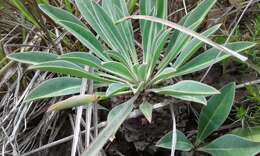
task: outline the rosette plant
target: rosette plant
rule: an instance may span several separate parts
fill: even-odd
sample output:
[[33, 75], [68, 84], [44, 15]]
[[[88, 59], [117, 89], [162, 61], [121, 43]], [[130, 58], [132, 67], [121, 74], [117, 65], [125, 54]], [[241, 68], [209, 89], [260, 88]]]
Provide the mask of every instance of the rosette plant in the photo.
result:
[[[208, 85], [191, 80], [186, 80], [180, 81], [168, 86], [162, 85], [164, 81], [195, 72], [206, 68], [232, 55], [233, 56], [245, 62], [246, 58], [238, 53], [255, 45], [249, 42], [241, 42], [229, 43], [224, 46], [214, 43], [208, 38], [218, 30], [221, 25], [216, 25], [209, 28], [200, 34], [195, 32], [203, 21], [209, 11], [214, 5], [217, 0], [204, 0], [195, 8], [185, 16], [177, 24], [167, 20], [167, 0], [139, 0], [140, 12], [140, 16], [129, 16], [126, 2], [123, 0], [103, 0], [100, 5], [91, 0], [74, 0], [81, 14], [89, 25], [91, 29], [78, 18], [66, 11], [50, 5], [43, 4], [39, 6], [41, 10], [62, 27], [77, 38], [81, 43], [90, 50], [86, 52], [71, 52], [61, 55], [45, 52], [25, 52], [9, 55], [9, 58], [18, 62], [31, 64], [30, 69], [52, 72], [71, 76], [73, 77], [60, 77], [48, 80], [33, 90], [27, 97], [27, 101], [79, 93], [82, 79], [93, 80], [95, 87], [102, 86], [108, 86], [105, 93], [96, 93], [89, 95], [77, 95], [52, 105], [49, 110], [58, 111], [64, 109], [82, 105], [93, 104], [101, 100], [120, 95], [131, 94], [134, 96], [124, 103], [113, 108], [108, 117], [107, 125], [99, 134], [83, 154], [86, 156], [95, 156], [107, 141], [117, 130], [123, 122], [137, 105], [135, 104], [140, 104], [139, 108], [150, 122], [152, 111], [152, 105], [143, 97], [144, 101], [135, 101], [138, 97], [153, 93], [161, 95], [174, 97], [174, 98], [206, 105], [207, 103], [206, 97], [219, 93], [219, 91]], [[139, 19], [139, 28], [142, 38], [142, 44], [136, 44], [135, 33], [130, 18]], [[205, 43], [212, 47], [202, 53], [198, 51]], [[93, 72], [85, 71], [84, 66], [92, 67]]]

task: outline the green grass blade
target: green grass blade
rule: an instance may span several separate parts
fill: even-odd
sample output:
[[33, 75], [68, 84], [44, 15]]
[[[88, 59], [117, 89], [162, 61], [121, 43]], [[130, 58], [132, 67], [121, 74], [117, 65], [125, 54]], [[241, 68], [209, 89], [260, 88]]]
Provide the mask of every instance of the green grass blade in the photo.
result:
[[12, 4], [16, 5], [15, 6], [21, 13], [25, 18], [39, 28], [40, 26], [36, 19], [35, 19], [27, 9], [23, 3], [19, 0], [11, 0]]

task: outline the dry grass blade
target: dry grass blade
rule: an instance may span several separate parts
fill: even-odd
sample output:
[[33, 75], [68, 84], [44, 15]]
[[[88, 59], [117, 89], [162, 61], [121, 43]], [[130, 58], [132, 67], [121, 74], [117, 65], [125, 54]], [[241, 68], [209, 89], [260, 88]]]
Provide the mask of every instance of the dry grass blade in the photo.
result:
[[[36, 153], [61, 144], [70, 141], [72, 139], [73, 139], [73, 135], [68, 136], [61, 139], [55, 141], [42, 146], [29, 152], [23, 154], [20, 156], [28, 156]], [[141, 111], [139, 109], [135, 109], [137, 110], [132, 111], [128, 118], [129, 119], [136, 118], [143, 115]], [[171, 103], [167, 102], [161, 102], [163, 103], [158, 103], [153, 105], [153, 110], [161, 109], [162, 108], [169, 105]], [[94, 132], [96, 128], [102, 128], [106, 126], [107, 124], [106, 120], [105, 122], [100, 122], [95, 128], [95, 125], [88, 130], [94, 130]], [[87, 133], [88, 129], [87, 129], [80, 132], [81, 135], [85, 133]]]
[[172, 143], [171, 152], [171, 156], [174, 156], [175, 154], [176, 145], [177, 141], [177, 135], [176, 126], [176, 122], [175, 118], [174, 109], [172, 104], [170, 104], [169, 107], [170, 107], [170, 111], [172, 116], [173, 127], [172, 132]]
[[[78, 140], [79, 142], [80, 123], [82, 115], [83, 110], [83, 106], [81, 106], [77, 108], [77, 112], [76, 117], [75, 126], [73, 140], [72, 147], [71, 156], [75, 156], [76, 155]], [[84, 95], [86, 91], [87, 81], [83, 79], [82, 81], [80, 94], [83, 95]], [[86, 67], [85, 69], [87, 69]]]
[[215, 48], [226, 53], [235, 57], [244, 62], [247, 60], [247, 57], [244, 56], [236, 52], [221, 45], [216, 43], [209, 39], [203, 36], [198, 33], [191, 30], [187, 28], [173, 22], [159, 18], [151, 16], [135, 15], [131, 15], [133, 16], [128, 16], [121, 19], [116, 23], [118, 23], [128, 19], [141, 19], [150, 21], [163, 24], [170, 27], [187, 34], [190, 35], [195, 38], [200, 40], [205, 43], [210, 45]]

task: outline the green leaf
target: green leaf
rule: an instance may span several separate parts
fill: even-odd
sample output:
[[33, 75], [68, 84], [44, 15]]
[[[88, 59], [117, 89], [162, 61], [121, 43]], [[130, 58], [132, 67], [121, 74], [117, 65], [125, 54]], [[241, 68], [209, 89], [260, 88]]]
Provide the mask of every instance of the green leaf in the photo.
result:
[[[190, 61], [179, 68], [178, 70], [174, 75], [174, 76], [178, 76], [187, 74], [195, 72], [206, 68], [213, 64], [214, 64], [225, 59], [229, 57], [230, 55], [222, 53], [219, 56], [219, 53], [220, 51], [214, 48], [212, 48], [208, 50], [194, 58]], [[254, 46], [255, 44], [251, 42], [233, 42], [235, 43], [230, 43], [226, 44], [226, 47], [237, 52], [241, 52]]]
[[40, 26], [37, 21], [28, 10], [23, 3], [19, 0], [11, 0], [11, 3], [14, 4], [14, 5], [21, 13], [25, 18], [39, 28], [40, 28]]
[[109, 62], [102, 62], [102, 67], [109, 72], [125, 79], [130, 81], [134, 80], [134, 77], [132, 76], [132, 72], [123, 64], [119, 62], [111, 61]]
[[167, 42], [167, 39], [169, 35], [170, 31], [170, 29], [168, 30], [163, 30], [157, 34], [156, 38], [155, 36], [155, 41], [154, 41], [152, 46], [154, 46], [153, 50], [150, 55], [151, 55], [151, 61], [149, 60], [148, 59], [149, 63], [149, 68], [147, 76], [148, 79], [153, 73], [153, 71], [156, 66], [156, 65], [158, 62], [160, 57], [161, 51], [162, 51], [164, 47]]
[[203, 151], [208, 153], [212, 155], [213, 156], [253, 156], [259, 153], [260, 151], [260, 143], [258, 142], [253, 142], [246, 139], [245, 138], [234, 135], [227, 134], [217, 139], [205, 146], [198, 149], [199, 151]]
[[153, 80], [154, 84], [156, 84], [160, 82], [168, 79], [172, 77], [172, 74], [173, 76], [176, 72], [176, 69], [171, 67], [169, 67], [165, 68], [162, 72], [156, 74], [153, 79], [152, 82]]
[[[126, 102], [114, 108], [112, 111], [117, 108], [116, 112], [115, 111], [113, 116], [109, 113], [110, 118], [109, 116], [108, 120], [107, 125], [99, 134], [92, 143], [87, 149], [87, 150], [82, 153], [82, 156], [96, 156], [102, 148], [106, 143], [108, 139], [114, 135], [120, 126], [126, 119], [133, 109], [134, 107], [134, 102], [138, 96], [135, 96]], [[121, 106], [120, 109], [117, 109], [120, 106]]]
[[69, 12], [65, 10], [61, 9], [57, 7], [52, 6], [47, 4], [39, 4], [39, 8], [51, 18], [56, 22], [59, 22], [60, 20], [64, 21], [68, 21], [82, 26], [84, 27], [84, 25], [79, 19]]
[[205, 105], [207, 105], [207, 101], [205, 97], [203, 96], [195, 96], [181, 95], [175, 95], [172, 97], [186, 101], [188, 101], [198, 103]]
[[[140, 10], [140, 14], [143, 15], [150, 15], [155, 5], [154, 1], [140, 0], [139, 2]], [[144, 27], [144, 26], [147, 21], [140, 21], [140, 27], [142, 34], [143, 37]]]
[[38, 70], [51, 72], [63, 74], [74, 76], [82, 78], [85, 78], [91, 80], [102, 82], [111, 82], [111, 81], [100, 77], [92, 73], [86, 72], [84, 69], [77, 65], [67, 61], [59, 60], [55, 60], [57, 61], [52, 61], [46, 62], [31, 66], [30, 69], [36, 69]]
[[[188, 43], [184, 46], [180, 53], [180, 54], [174, 63], [173, 68], [177, 68], [181, 66], [184, 63], [191, 58], [194, 53], [200, 49], [198, 48], [201, 48], [203, 44], [203, 42], [195, 38], [193, 39]], [[209, 29], [202, 33], [200, 34], [206, 37], [208, 37], [213, 34], [218, 30], [221, 25], [219, 24], [220, 25], [216, 25], [210, 28]]]
[[113, 59], [111, 60], [114, 60], [118, 62], [120, 62], [127, 66], [128, 66], [128, 64], [125, 60], [123, 55], [120, 53], [112, 50], [109, 50], [105, 51], [107, 55], [111, 58]]
[[253, 142], [260, 142], [260, 127], [250, 127], [248, 128], [239, 128], [232, 131], [231, 134], [239, 136], [249, 140]]
[[64, 2], [66, 10], [72, 13], [73, 11], [72, 7], [71, 6], [71, 1], [69, 0], [64, 0]]
[[128, 3], [128, 9], [130, 14], [132, 14], [135, 9], [137, 5], [136, 2], [137, 4], [137, 0], [129, 0]]
[[[168, 21], [160, 18], [149, 16], [137, 15], [133, 15], [124, 18], [118, 21], [118, 23], [128, 19], [141, 19], [155, 22], [160, 23], [175, 29], [180, 31], [183, 33], [187, 34], [204, 42], [218, 49], [222, 52], [226, 53], [235, 57], [244, 62], [248, 59], [248, 58], [240, 54], [239, 54], [232, 50], [216, 43], [204, 36], [187, 28], [173, 22]], [[162, 61], [162, 62], [159, 67], [161, 69], [167, 65], [172, 61], [166, 60], [167, 61]], [[174, 57], [170, 57], [168, 58], [172, 59], [176, 56], [174, 52]], [[169, 59], [166, 57], [165, 55], [165, 59]], [[170, 62], [166, 63], [164, 63], [168, 61]], [[169, 54], [171, 54], [170, 52]]]
[[89, 104], [91, 104], [95, 103], [98, 99], [99, 98], [95, 95], [76, 95], [78, 96], [74, 96], [59, 102], [52, 105], [48, 108], [48, 111], [59, 111], [72, 108], [75, 107], [81, 106]]
[[196, 81], [188, 80], [183, 80], [173, 85], [160, 88], [155, 89], [151, 89], [151, 91], [156, 93], [165, 95], [170, 96], [181, 95], [185, 95], [206, 96], [210, 95], [219, 94], [219, 91], [212, 87], [202, 83]]
[[[179, 34], [175, 42], [176, 42], [172, 48], [171, 49], [167, 49], [167, 53], [165, 55], [163, 59], [160, 63], [158, 69], [163, 69], [171, 62], [172, 62], [173, 59], [177, 57], [177, 56], [181, 51], [185, 44], [186, 45], [188, 43], [191, 38], [191, 36], [185, 33], [179, 33]], [[197, 22], [192, 25], [188, 27], [187, 28], [191, 30], [193, 30], [194, 27], [197, 27], [200, 22], [199, 20], [198, 22]]]
[[74, 16], [70, 13], [69, 12], [53, 6], [40, 4], [42, 5], [39, 5], [40, 9], [50, 17], [57, 23], [66, 29], [76, 37], [78, 38], [80, 42], [90, 49], [92, 51], [99, 57], [104, 60], [107, 61], [108, 59], [103, 52], [103, 49], [101, 45], [94, 35], [88, 30], [82, 22], [78, 20], [78, 18]]
[[[148, 64], [149, 61], [150, 63], [151, 57], [155, 51], [154, 47], [154, 43], [155, 43], [157, 39], [156, 37], [161, 34], [158, 32], [163, 32], [163, 29], [164, 31], [166, 27], [163, 25], [158, 23], [147, 21], [140, 21], [140, 24], [142, 36], [143, 54], [143, 63]], [[157, 1], [159, 0], [153, 1], [140, 0], [140, 14], [143, 15], [150, 15], [161, 18], [166, 19], [167, 17], [167, 0], [163, 0]]]
[[150, 123], [152, 122], [152, 118], [153, 106], [149, 103], [146, 101], [144, 101], [139, 107], [140, 110], [146, 118]]
[[[182, 151], [189, 151], [193, 149], [195, 147], [192, 144], [181, 131], [177, 130], [177, 140], [176, 149]], [[156, 145], [158, 147], [165, 148], [171, 150], [172, 142], [172, 131], [168, 133], [159, 140]]]
[[48, 0], [36, 0], [38, 4], [42, 3], [47, 4], [49, 4]]
[[110, 84], [106, 91], [106, 96], [109, 97], [114, 95], [119, 92], [127, 90], [129, 87], [127, 85], [120, 83], [113, 83], [111, 84]]
[[201, 23], [208, 13], [215, 4], [218, 1], [216, 0], [204, 0], [202, 1], [198, 4], [196, 8], [195, 8], [190, 12], [189, 13], [185, 19], [184, 26], [189, 26], [193, 24], [198, 21], [201, 21]]
[[235, 92], [235, 83], [231, 83], [227, 85], [222, 89], [221, 90], [221, 94], [213, 96], [208, 102], [207, 106], [203, 108], [200, 114], [199, 118], [199, 122], [197, 138], [197, 142], [199, 143], [202, 141], [222, 125], [228, 116], [230, 112], [234, 100]]
[[147, 77], [146, 78], [147, 74], [147, 64], [135, 64], [133, 67], [135, 74], [136, 75], [137, 75], [139, 81], [144, 81]]
[[[128, 10], [127, 6], [126, 1], [110, 0], [104, 0], [106, 1], [102, 1], [102, 6], [107, 15], [112, 18], [113, 22], [115, 22], [120, 19], [126, 16], [129, 16]], [[136, 51], [134, 43], [134, 34], [132, 26], [131, 21], [125, 21], [125, 22], [117, 24], [116, 27], [122, 36], [131, 55], [130, 55], [134, 63], [138, 63], [138, 60]]]
[[82, 80], [78, 78], [66, 77], [57, 77], [59, 78], [55, 78], [48, 80], [45, 81], [31, 91], [28, 95], [25, 100], [27, 102], [35, 100], [60, 96], [68, 95], [72, 94], [79, 93], [81, 86]]
[[20, 52], [18, 53], [14, 53], [7, 56], [9, 59], [19, 62], [29, 64], [36, 64], [49, 61], [53, 61], [57, 59], [58, 55], [52, 53], [44, 52]]
[[124, 58], [131, 66], [132, 62], [128, 52], [130, 51], [125, 42], [119, 30], [117, 29], [115, 24], [110, 16], [109, 17], [101, 6], [92, 1], [79, 0], [75, 0], [76, 4], [78, 8], [82, 15], [90, 25], [100, 36], [108, 45], [112, 50], [120, 52], [124, 57]]
[[156, 16], [160, 18], [167, 19], [168, 15], [168, 1], [166, 0], [156, 0]]
[[96, 68], [102, 69], [101, 60], [96, 57], [92, 54], [85, 52], [70, 52], [72, 53], [67, 53], [59, 57], [59, 59], [66, 60], [72, 62], [76, 64], [81, 64]]
[[[195, 31], [201, 23], [205, 17], [214, 5], [216, 2], [216, 0], [203, 0], [198, 4], [196, 8], [195, 8], [180, 20], [179, 24], [185, 27], [189, 27], [193, 30]], [[176, 39], [177, 41], [178, 37], [179, 39], [181, 34], [178, 30], [174, 31], [171, 39], [167, 49], [168, 49], [167, 51], [173, 50], [173, 47], [177, 45]], [[191, 27], [189, 26], [196, 24], [194, 23], [198, 23], [193, 27]]]
[[[144, 28], [142, 36], [142, 40], [143, 54], [143, 62], [144, 64], [148, 64], [148, 62], [150, 59], [151, 55], [150, 53], [154, 51], [152, 44], [153, 44], [155, 39], [156, 33], [156, 23], [148, 21], [147, 20], [144, 24]], [[154, 11], [152, 15], [154, 16]]]
[[98, 40], [96, 38], [89, 30], [84, 27], [74, 23], [67, 21], [59, 21], [60, 25], [61, 25], [65, 28], [71, 33], [84, 45], [88, 48], [94, 53], [101, 59], [105, 61], [107, 61], [109, 60], [105, 54], [104, 54], [102, 46]]

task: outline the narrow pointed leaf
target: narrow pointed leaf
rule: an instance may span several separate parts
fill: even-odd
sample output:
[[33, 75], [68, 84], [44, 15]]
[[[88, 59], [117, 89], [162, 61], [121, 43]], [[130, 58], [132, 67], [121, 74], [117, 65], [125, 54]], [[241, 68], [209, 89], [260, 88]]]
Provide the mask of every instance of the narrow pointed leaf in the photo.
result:
[[84, 69], [77, 65], [67, 61], [59, 60], [55, 60], [57, 61], [52, 61], [46, 62], [31, 66], [30, 69], [35, 69], [43, 71], [53, 72], [56, 73], [65, 74], [82, 78], [84, 78], [101, 82], [112, 82], [109, 80], [107, 80], [96, 75], [92, 73], [86, 72]]
[[175, 95], [172, 97], [186, 101], [188, 101], [198, 103], [205, 105], [207, 105], [207, 101], [205, 97], [203, 96], [196, 96], [192, 95], [188, 96], [189, 95]]
[[[187, 74], [195, 72], [206, 68], [213, 64], [214, 64], [223, 60], [231, 56], [227, 54], [223, 54], [223, 53], [219, 55], [219, 50], [215, 49], [216, 48], [212, 48], [208, 50], [194, 58], [190, 61], [182, 66], [177, 70], [179, 71], [173, 74], [176, 76], [178, 76]], [[235, 43], [230, 43], [225, 46], [237, 52], [241, 52], [254, 46], [255, 44], [251, 42], [233, 42]]]
[[173, 76], [176, 72], [176, 68], [170, 67], [168, 67], [163, 70], [163, 71], [156, 75], [152, 81], [154, 81], [154, 83], [158, 83], [162, 81], [166, 80], [172, 77], [173, 77]]
[[59, 59], [66, 60], [72, 62], [76, 64], [81, 64], [96, 68], [102, 68], [101, 61], [101, 60], [96, 57], [92, 54], [84, 52], [70, 52], [72, 53], [67, 53], [59, 57]]
[[40, 9], [50, 17], [57, 23], [66, 29], [76, 37], [86, 46], [90, 49], [98, 56], [102, 59], [106, 60], [107, 61], [108, 60], [104, 54], [103, 53], [103, 49], [101, 45], [94, 35], [88, 30], [82, 22], [78, 20], [78, 18], [74, 16], [70, 13], [69, 12], [53, 6], [44, 4], [40, 4], [42, 5], [39, 5]]
[[246, 139], [242, 137], [235, 135], [227, 134], [229, 135], [225, 135], [217, 139], [205, 146], [198, 149], [199, 151], [203, 151], [208, 153], [212, 155], [213, 156], [253, 156], [259, 153], [260, 151], [260, 143], [258, 142], [253, 142]]
[[146, 101], [144, 101], [139, 107], [140, 110], [146, 118], [150, 123], [152, 122], [152, 118], [153, 106], [149, 103]]
[[28, 102], [30, 101], [37, 100], [41, 99], [54, 97], [68, 95], [72, 94], [79, 93], [82, 80], [78, 78], [66, 77], [57, 77], [59, 78], [55, 78], [48, 80], [45, 81], [31, 91], [28, 95], [25, 100]]
[[203, 20], [207, 15], [208, 13], [215, 4], [218, 1], [216, 0], [204, 0], [200, 2], [197, 6], [197, 7], [192, 10], [187, 16], [185, 20], [184, 26], [189, 26], [198, 21], [203, 21]]
[[[143, 54], [143, 63], [147, 63], [151, 61], [151, 57], [153, 54], [155, 50], [154, 47], [154, 43], [159, 32], [165, 30], [165, 26], [161, 24], [149, 21], [140, 21], [140, 24], [142, 36]], [[140, 14], [143, 15], [148, 15], [157, 17], [165, 19], [167, 18], [167, 0], [153, 1], [140, 0]]]
[[151, 75], [159, 60], [160, 56], [161, 53], [164, 47], [167, 42], [167, 39], [169, 35], [170, 31], [170, 29], [168, 30], [163, 30], [163, 31], [158, 33], [158, 34], [155, 38], [155, 40], [153, 44], [154, 48], [153, 47], [154, 51], [149, 55], [153, 55], [151, 57], [151, 61], [149, 61], [149, 67], [148, 74], [146, 75], [150, 76]]
[[106, 55], [105, 55], [101, 44], [100, 43], [92, 33], [84, 27], [80, 25], [73, 23], [69, 21], [64, 21], [60, 20], [59, 23], [61, 25], [71, 33], [84, 45], [92, 51], [101, 59], [105, 61], [107, 61], [109, 60]]
[[[181, 131], [177, 130], [177, 140], [176, 149], [182, 151], [188, 151], [192, 150], [194, 146], [192, 144]], [[168, 133], [159, 140], [156, 145], [158, 147], [165, 148], [171, 150], [172, 144], [172, 131]]]
[[[113, 22], [115, 22], [120, 19], [126, 16], [129, 16], [126, 1], [111, 0], [104, 0], [106, 1], [102, 1], [102, 6], [105, 12], [112, 18]], [[136, 51], [134, 43], [134, 34], [131, 22], [130, 21], [126, 21], [122, 23], [116, 25], [117, 30], [119, 31], [123, 38], [129, 51], [131, 54], [132, 60], [136, 63], [138, 62], [137, 57]]]
[[[140, 10], [140, 14], [143, 15], [150, 15], [153, 9], [154, 9], [155, 3], [154, 1], [140, 0], [139, 2]], [[140, 28], [142, 33], [144, 32], [144, 28], [145, 24], [147, 21], [140, 21]]]
[[181, 81], [173, 85], [160, 88], [156, 89], [152, 89], [150, 90], [156, 93], [165, 95], [169, 96], [180, 95], [193, 95], [206, 96], [210, 95], [219, 94], [219, 91], [212, 87], [202, 83], [196, 81], [188, 80], [183, 80], [185, 81]]
[[217, 43], [216, 43], [202, 35], [187, 28], [177, 24], [177, 23], [172, 22], [158, 18], [150, 16], [137, 15], [133, 15], [124, 18], [118, 21], [119, 22], [121, 22], [128, 19], [141, 19], [155, 22], [160, 23], [175, 29], [181, 31], [181, 32], [191, 36], [198, 39], [207, 44], [208, 44], [217, 49], [220, 50], [220, 51], [233, 56], [244, 62], [247, 60], [247, 57], [244, 56], [239, 54], [232, 50], [222, 45], [220, 45]]
[[[18, 0], [10, 0], [11, 3], [14, 4], [14, 5], [21, 13], [27, 20], [31, 22], [36, 26], [39, 28], [40, 28], [39, 24], [35, 18], [26, 7], [23, 3], [22, 1]], [[2, 2], [0, 3], [5, 3], [3, 2]]]
[[30, 64], [36, 64], [49, 61], [53, 61], [57, 59], [58, 55], [52, 53], [44, 52], [19, 52], [21, 53], [16, 53], [8, 55], [8, 57], [9, 59], [23, 63]]
[[146, 78], [147, 74], [147, 66], [148, 68], [147, 64], [137, 64], [133, 66], [134, 71], [135, 71], [136, 76], [137, 74], [138, 80], [144, 81], [147, 77]]
[[[176, 41], [176, 42], [172, 48], [168, 50], [168, 48], [164, 58], [163, 59], [160, 64], [158, 68], [158, 69], [162, 69], [166, 67], [170, 62], [176, 58], [181, 51], [184, 46], [188, 43], [192, 36], [186, 33], [180, 33], [177, 38]], [[194, 27], [197, 27], [200, 22], [201, 21], [197, 21], [197, 22], [186, 28], [189, 30], [193, 30]]]
[[[184, 46], [185, 47], [181, 50], [180, 54], [174, 63], [173, 67], [176, 68], [178, 68], [180, 66], [192, 57], [192, 56], [198, 49], [202, 47], [203, 44], [204, 43], [197, 39], [192, 39], [188, 44]], [[216, 25], [212, 27], [205, 31], [206, 32], [201, 33], [203, 36], [208, 37], [213, 34], [219, 29], [220, 25]]]
[[99, 134], [88, 148], [82, 154], [82, 156], [96, 156], [102, 148], [106, 143], [111, 136], [114, 135], [120, 126], [126, 119], [133, 109], [134, 108], [134, 104], [133, 104], [137, 97], [136, 95], [129, 100], [123, 104], [120, 104], [124, 106], [122, 107], [116, 111], [112, 117], [110, 114], [110, 120], [108, 120], [108, 124], [107, 125]]
[[69, 21], [76, 24], [83, 26], [85, 25], [76, 17], [69, 12], [65, 10], [61, 9], [60, 8], [45, 4], [41, 4], [40, 3], [39, 8], [50, 17], [56, 22], [58, 21], [56, 20], [60, 20]]
[[128, 52], [129, 50], [120, 33], [112, 19], [104, 10], [101, 6], [95, 3], [94, 1], [76, 0], [76, 4], [83, 17], [84, 17], [91, 26], [100, 36], [109, 46], [111, 49], [116, 51], [121, 52], [124, 57], [125, 60], [130, 64], [132, 62]]
[[[203, 20], [214, 5], [216, 2], [216, 0], [203, 0], [198, 4], [196, 8], [195, 8], [191, 11], [185, 16], [180, 20], [179, 24], [185, 27], [189, 27], [194, 31], [196, 31], [198, 27], [204, 20]], [[177, 40], [182, 35], [178, 30], [174, 31], [171, 39], [167, 49], [170, 51], [170, 49], [174, 49], [172, 48], [177, 45], [176, 39]], [[194, 25], [194, 23], [197, 23], [196, 26], [192, 27], [189, 26]]]
[[127, 85], [120, 83], [114, 83], [110, 84], [106, 91], [106, 96], [109, 97], [119, 92], [127, 90], [129, 87]]
[[213, 96], [208, 102], [207, 106], [203, 108], [200, 114], [199, 118], [199, 122], [197, 138], [197, 142], [201, 142], [213, 132], [221, 126], [228, 116], [230, 112], [234, 100], [235, 92], [235, 83], [231, 83], [227, 85], [222, 89], [220, 90], [221, 94]]
[[112, 61], [108, 62], [103, 62], [102, 64], [103, 68], [112, 73], [118, 76], [126, 79], [131, 81], [131, 80], [135, 79], [132, 76], [132, 74], [130, 70], [123, 64], [118, 62]]

